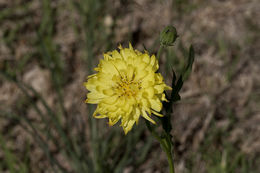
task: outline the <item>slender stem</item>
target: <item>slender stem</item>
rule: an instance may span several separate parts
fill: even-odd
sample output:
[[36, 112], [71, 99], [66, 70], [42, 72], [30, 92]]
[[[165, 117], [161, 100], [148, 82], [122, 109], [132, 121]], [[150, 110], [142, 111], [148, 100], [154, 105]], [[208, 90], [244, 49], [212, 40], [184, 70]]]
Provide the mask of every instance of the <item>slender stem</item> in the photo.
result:
[[172, 149], [172, 142], [168, 140], [165, 138], [159, 136], [158, 134], [151, 125], [148, 121], [144, 121], [146, 122], [146, 125], [148, 129], [154, 138], [159, 142], [162, 149], [165, 153], [166, 153], [169, 166], [170, 172], [171, 173], [175, 173], [174, 168], [173, 156]]
[[161, 55], [161, 53], [164, 47], [161, 45], [160, 46], [156, 56], [158, 60], [159, 60], [159, 59]]
[[169, 166], [170, 172], [170, 173], [174, 173], [175, 172], [174, 169], [173, 152], [172, 154], [172, 143], [169, 139], [168, 141], [167, 138], [161, 138], [161, 140], [159, 141], [161, 145], [161, 147], [165, 153], [166, 153]]
[[170, 173], [174, 173], [175, 171], [174, 172], [174, 167], [173, 156], [171, 150], [166, 151], [168, 152], [164, 151], [166, 152], [169, 165]]

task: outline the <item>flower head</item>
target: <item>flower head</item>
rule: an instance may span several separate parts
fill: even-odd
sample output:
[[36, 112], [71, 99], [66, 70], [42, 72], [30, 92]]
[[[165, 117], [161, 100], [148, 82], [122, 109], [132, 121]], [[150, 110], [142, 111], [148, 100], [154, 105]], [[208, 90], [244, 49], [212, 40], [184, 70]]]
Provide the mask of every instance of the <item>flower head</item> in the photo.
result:
[[162, 75], [157, 72], [159, 66], [155, 55], [149, 56], [148, 52], [142, 53], [137, 50], [134, 50], [131, 44], [129, 44], [129, 48], [125, 48], [119, 47], [119, 51], [115, 50], [104, 54], [104, 59], [100, 60], [98, 67], [94, 69], [97, 73], [89, 76], [87, 82], [83, 83], [90, 92], [87, 95], [86, 103], [97, 104], [97, 107], [93, 115], [96, 118], [108, 118], [111, 126], [117, 123], [121, 118], [121, 125], [126, 135], [130, 131], [135, 123], [138, 123], [139, 117], [142, 116], [149, 121], [155, 124], [154, 120], [150, 118], [151, 114], [159, 116], [164, 116], [159, 113], [162, 109], [162, 105], [161, 101], [166, 101], [164, 91], [172, 89], [164, 83]]

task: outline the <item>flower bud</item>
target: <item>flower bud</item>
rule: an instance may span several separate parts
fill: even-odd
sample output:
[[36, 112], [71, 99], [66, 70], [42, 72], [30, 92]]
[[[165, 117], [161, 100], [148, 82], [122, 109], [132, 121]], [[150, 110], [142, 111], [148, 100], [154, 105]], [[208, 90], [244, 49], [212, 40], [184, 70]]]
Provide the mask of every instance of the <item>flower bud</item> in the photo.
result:
[[163, 31], [160, 34], [160, 44], [163, 46], [172, 46], [175, 41], [177, 38], [178, 37], [176, 28], [172, 26], [169, 26], [165, 27]]

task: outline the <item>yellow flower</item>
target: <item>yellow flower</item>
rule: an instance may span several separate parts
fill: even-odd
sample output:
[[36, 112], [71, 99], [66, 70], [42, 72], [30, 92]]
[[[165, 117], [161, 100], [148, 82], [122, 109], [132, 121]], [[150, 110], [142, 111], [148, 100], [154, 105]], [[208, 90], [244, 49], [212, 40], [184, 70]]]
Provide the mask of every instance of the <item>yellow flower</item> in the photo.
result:
[[93, 116], [96, 118], [108, 118], [111, 126], [117, 123], [121, 118], [121, 125], [126, 135], [131, 130], [135, 122], [138, 123], [140, 115], [149, 121], [155, 124], [155, 121], [150, 118], [151, 114], [154, 114], [158, 116], [164, 116], [159, 113], [162, 109], [162, 105], [161, 101], [167, 101], [165, 97], [164, 90], [170, 90], [171, 88], [164, 83], [162, 75], [160, 73], [156, 73], [159, 67], [157, 59], [154, 55], [150, 56], [147, 52], [143, 53], [133, 49], [132, 45], [129, 42], [129, 48], [123, 48], [119, 46], [120, 51], [115, 50], [104, 54], [104, 59], [100, 61], [98, 67], [94, 69], [97, 73], [89, 76], [87, 82], [83, 83], [90, 92], [87, 95], [86, 103], [94, 104], [98, 104]]

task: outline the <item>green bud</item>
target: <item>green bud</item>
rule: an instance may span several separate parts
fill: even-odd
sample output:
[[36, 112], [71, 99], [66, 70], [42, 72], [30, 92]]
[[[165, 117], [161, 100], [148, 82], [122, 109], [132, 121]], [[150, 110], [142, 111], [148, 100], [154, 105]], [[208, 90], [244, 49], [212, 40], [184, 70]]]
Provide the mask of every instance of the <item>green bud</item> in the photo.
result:
[[165, 27], [163, 31], [160, 34], [160, 44], [163, 46], [172, 46], [175, 41], [177, 38], [178, 37], [176, 28], [172, 26], [169, 26]]

